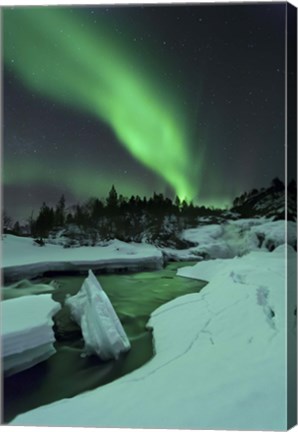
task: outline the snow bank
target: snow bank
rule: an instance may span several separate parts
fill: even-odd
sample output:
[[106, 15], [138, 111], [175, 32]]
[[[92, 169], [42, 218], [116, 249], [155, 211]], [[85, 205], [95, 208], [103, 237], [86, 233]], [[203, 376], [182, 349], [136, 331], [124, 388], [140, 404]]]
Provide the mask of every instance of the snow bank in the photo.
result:
[[196, 248], [182, 249], [177, 249], [166, 247], [162, 247], [162, 251], [165, 257], [166, 261], [170, 260], [171, 261], [198, 261], [203, 260], [203, 258], [202, 254], [197, 253], [195, 249]]
[[90, 267], [94, 270], [119, 270], [124, 269], [135, 271], [146, 269], [160, 269], [163, 264], [163, 255], [169, 259], [180, 260], [196, 260], [222, 258], [231, 258], [235, 256], [242, 256], [252, 250], [264, 249], [272, 250], [285, 242], [286, 228], [288, 233], [288, 243], [294, 247], [296, 243], [296, 226], [295, 222], [274, 221], [263, 218], [232, 220], [222, 224], [213, 224], [183, 231], [182, 239], [192, 242], [195, 246], [182, 250], [167, 248], [157, 249], [155, 246], [143, 243], [125, 243], [118, 240], [110, 241], [104, 246], [70, 248], [66, 249], [58, 245], [48, 244], [42, 248], [34, 244], [33, 239], [6, 235], [3, 240], [3, 261], [4, 277], [6, 281], [18, 280], [22, 278], [38, 276], [48, 271], [87, 271]]
[[295, 222], [289, 221], [286, 225], [284, 221], [276, 221], [274, 222], [269, 222], [256, 226], [251, 229], [252, 235], [256, 235], [261, 242], [263, 248], [271, 249], [275, 249], [276, 247], [285, 243], [286, 231], [287, 228], [287, 243], [294, 247], [296, 243], [297, 233], [297, 225]]
[[[229, 221], [221, 225], [208, 225], [186, 230], [182, 234], [182, 238], [197, 245], [187, 250], [189, 257], [198, 256], [209, 259], [220, 258], [231, 258], [235, 256], [241, 256], [253, 250], [263, 249], [272, 251], [278, 246], [285, 243], [286, 229], [288, 233], [287, 241], [293, 248], [296, 244], [296, 222], [286, 222], [282, 220], [276, 221], [272, 221], [265, 218], [255, 218], [251, 219], [242, 219], [234, 221]], [[177, 251], [176, 253], [177, 259], [181, 254], [183, 257], [183, 252]]]
[[223, 226], [221, 225], [216, 224], [212, 224], [210, 225], [206, 225], [191, 229], [184, 230], [182, 238], [186, 240], [197, 244], [206, 244], [210, 243], [210, 241], [214, 240], [222, 236], [223, 232]]
[[113, 358], [117, 359], [121, 353], [130, 350], [130, 343], [120, 322], [109, 299], [91, 270], [89, 270], [88, 276], [85, 280], [80, 290], [76, 295], [71, 297], [66, 300], [66, 304], [70, 307], [73, 319], [80, 325], [85, 343], [85, 349], [87, 354], [95, 353], [104, 360]]
[[61, 307], [59, 303], [52, 300], [50, 293], [42, 295], [31, 295], [8, 300], [2, 302], [2, 320], [1, 324], [2, 330], [2, 347], [3, 367], [5, 375], [10, 375], [30, 367], [46, 359], [56, 352], [52, 344], [55, 340], [54, 333], [52, 328], [53, 324], [52, 317]]
[[[288, 253], [288, 261], [295, 268], [296, 254], [291, 247], [280, 246], [273, 252], [257, 251], [239, 258], [201, 262], [195, 266], [197, 277], [211, 281], [200, 293], [183, 296], [160, 307], [152, 314], [149, 324], [154, 329], [155, 357], [141, 368], [122, 378], [95, 390], [36, 409], [18, 416], [11, 424], [18, 425], [149, 428], [194, 429], [237, 429], [278, 430], [287, 428], [286, 356], [285, 277], [285, 254]], [[295, 340], [295, 331], [289, 333], [288, 344]], [[289, 311], [289, 320], [294, 320], [294, 311]]]
[[6, 235], [3, 240], [3, 256], [2, 265], [4, 272], [4, 278], [7, 280], [16, 280], [23, 278], [38, 276], [48, 271], [85, 271], [92, 267], [93, 270], [108, 269], [127, 269], [131, 270], [148, 269], [158, 269], [162, 267], [163, 262], [162, 253], [152, 245], [132, 243], [128, 244], [117, 240], [110, 241], [106, 246], [86, 247], [82, 247], [65, 249], [62, 246], [49, 244], [42, 247], [35, 245], [32, 238], [26, 238], [10, 235]]

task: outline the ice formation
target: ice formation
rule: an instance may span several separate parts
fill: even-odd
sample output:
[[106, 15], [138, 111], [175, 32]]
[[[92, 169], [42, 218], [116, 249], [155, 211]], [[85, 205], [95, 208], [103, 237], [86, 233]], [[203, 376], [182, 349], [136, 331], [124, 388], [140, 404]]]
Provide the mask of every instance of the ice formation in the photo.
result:
[[106, 360], [119, 357], [120, 353], [130, 350], [130, 343], [109, 299], [91, 270], [89, 270], [88, 276], [85, 280], [78, 294], [67, 299], [66, 303], [70, 308], [73, 319], [80, 325], [85, 343], [85, 349], [87, 354], [96, 353], [101, 359]]
[[26, 369], [48, 358], [56, 352], [53, 346], [55, 339], [54, 333], [52, 328], [53, 324], [52, 318], [61, 306], [51, 298], [51, 294], [43, 294], [41, 295], [30, 295], [8, 300], [2, 302], [2, 353], [4, 374], [8, 376]]

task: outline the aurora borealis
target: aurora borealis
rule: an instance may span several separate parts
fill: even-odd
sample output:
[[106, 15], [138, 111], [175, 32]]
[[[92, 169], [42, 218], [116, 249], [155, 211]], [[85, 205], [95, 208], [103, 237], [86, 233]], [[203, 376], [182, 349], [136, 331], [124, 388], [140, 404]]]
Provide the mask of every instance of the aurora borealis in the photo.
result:
[[[35, 90], [52, 100], [73, 105], [81, 109], [86, 109], [110, 125], [115, 134], [135, 158], [159, 174], [170, 184], [181, 199], [192, 199], [195, 194], [193, 184], [187, 170], [191, 161], [184, 132], [179, 114], [168, 102], [164, 94], [161, 98], [158, 86], [150, 88], [150, 79], [138, 73], [139, 68], [134, 66], [113, 43], [108, 31], [100, 21], [100, 35], [95, 35], [88, 29], [83, 29], [78, 21], [63, 9], [27, 9], [7, 11], [4, 16], [5, 30], [18, 27], [21, 31], [11, 33], [4, 52], [6, 60], [16, 59], [12, 64], [12, 68], [29, 89]], [[33, 43], [41, 38], [43, 42], [32, 51]], [[57, 33], [57, 26], [64, 31]]]
[[284, 4], [267, 5], [203, 6], [65, 7], [40, 7], [6, 8], [3, 13], [4, 43], [4, 122], [3, 163], [4, 205], [9, 212], [19, 217], [40, 205], [43, 200], [55, 202], [63, 192], [70, 203], [93, 196], [104, 197], [113, 183], [123, 195], [150, 195], [155, 191], [205, 204], [224, 205], [242, 190], [266, 185], [275, 176], [283, 178], [284, 118], [283, 106], [284, 94]]

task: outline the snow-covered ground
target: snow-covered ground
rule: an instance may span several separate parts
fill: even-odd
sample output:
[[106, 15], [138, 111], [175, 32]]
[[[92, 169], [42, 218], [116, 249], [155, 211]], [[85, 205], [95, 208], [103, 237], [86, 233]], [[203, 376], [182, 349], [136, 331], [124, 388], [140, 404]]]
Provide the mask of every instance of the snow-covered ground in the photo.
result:
[[117, 240], [109, 241], [106, 246], [67, 248], [57, 245], [48, 244], [42, 247], [35, 245], [32, 238], [27, 238], [10, 235], [6, 235], [3, 239], [2, 246], [3, 256], [2, 265], [5, 280], [16, 280], [36, 276], [48, 271], [88, 270], [91, 266], [93, 270], [101, 269], [126, 268], [131, 270], [148, 269], [156, 269], [161, 268], [163, 262], [162, 253], [152, 245], [132, 243], [128, 244]]
[[125, 243], [118, 240], [111, 240], [104, 246], [68, 248], [64, 248], [60, 245], [48, 244], [42, 247], [35, 244], [32, 238], [17, 237], [12, 235], [6, 235], [3, 239], [3, 260], [2, 264], [5, 279], [9, 281], [36, 276], [48, 271], [63, 271], [78, 270], [87, 271], [90, 267], [94, 270], [101, 269], [118, 269], [125, 268], [136, 271], [142, 269], [159, 269], [163, 263], [163, 254], [169, 259], [178, 260], [192, 260], [199, 261], [204, 259], [225, 258], [231, 258], [235, 256], [241, 256], [251, 251], [260, 249], [271, 250], [285, 242], [286, 226], [288, 234], [288, 243], [294, 246], [296, 242], [296, 223], [288, 221], [287, 226], [283, 220], [272, 221], [265, 218], [230, 220], [222, 224], [201, 225], [197, 228], [185, 230], [182, 234], [183, 239], [193, 243], [192, 247], [180, 250], [164, 247], [159, 249], [155, 246], [144, 243]]
[[[170, 302], [157, 309], [152, 315], [149, 324], [154, 330], [156, 356], [141, 368], [109, 384], [92, 391], [42, 407], [20, 415], [13, 421], [12, 425], [70, 426], [207, 429], [235, 429], [278, 430], [287, 428], [286, 353], [286, 291], [285, 282], [286, 270], [285, 261], [287, 252], [289, 266], [295, 269], [296, 253], [292, 248], [281, 245], [272, 252], [264, 251], [252, 252], [242, 257], [198, 263], [190, 276], [208, 280], [209, 284], [199, 293], [187, 295]], [[289, 310], [288, 319], [289, 343], [295, 342], [294, 319], [294, 310]]]
[[[287, 311], [287, 299], [294, 295], [286, 285], [286, 274], [295, 280], [297, 254], [293, 248], [296, 242], [296, 224], [289, 222], [287, 226], [289, 245], [285, 245], [286, 226], [284, 221], [273, 222], [265, 219], [249, 219], [229, 222], [222, 225], [211, 225], [185, 231], [183, 236], [195, 244], [188, 252], [195, 257], [213, 258], [179, 270], [178, 275], [205, 280], [209, 282], [200, 293], [186, 295], [168, 303], [154, 311], [148, 324], [153, 330], [156, 356], [139, 369], [113, 382], [70, 399], [65, 399], [19, 415], [12, 421], [12, 425], [143, 428], [200, 429], [233, 429], [278, 430], [287, 428], [287, 344], [294, 346], [296, 340], [294, 304]], [[74, 253], [85, 259], [89, 249], [95, 252], [98, 248], [80, 248], [72, 250], [61, 249], [61, 254], [52, 259], [57, 262], [63, 254]], [[27, 258], [33, 266], [35, 256], [48, 248], [39, 248], [31, 245], [27, 247], [32, 256], [21, 258], [21, 264], [25, 266]], [[161, 257], [154, 247], [147, 248], [158, 263]], [[123, 245], [124, 257], [129, 249], [136, 252], [136, 245]], [[16, 256], [12, 265], [18, 266], [20, 262]], [[109, 259], [116, 259], [114, 249]], [[148, 246], [139, 245], [140, 251]], [[113, 242], [106, 249], [115, 247]], [[10, 266], [14, 258], [11, 253]]]
[[230, 220], [222, 224], [213, 224], [200, 226], [196, 228], [185, 230], [182, 234], [183, 239], [193, 243], [195, 245], [185, 250], [175, 250], [168, 248], [163, 248], [163, 252], [169, 259], [184, 260], [198, 260], [220, 258], [231, 258], [235, 256], [241, 256], [253, 250], [272, 250], [285, 242], [287, 228], [287, 233], [288, 243], [294, 247], [296, 243], [296, 223], [291, 221], [286, 224], [284, 220], [274, 221], [264, 218], [253, 218], [251, 219]]
[[55, 339], [52, 327], [53, 325], [52, 316], [61, 308], [60, 304], [56, 302], [52, 299], [50, 294], [37, 295], [30, 295], [4, 301], [1, 306], [2, 312], [1, 328], [2, 338], [2, 349], [3, 367], [5, 375], [10, 375], [30, 367], [48, 358], [56, 352], [53, 346]]

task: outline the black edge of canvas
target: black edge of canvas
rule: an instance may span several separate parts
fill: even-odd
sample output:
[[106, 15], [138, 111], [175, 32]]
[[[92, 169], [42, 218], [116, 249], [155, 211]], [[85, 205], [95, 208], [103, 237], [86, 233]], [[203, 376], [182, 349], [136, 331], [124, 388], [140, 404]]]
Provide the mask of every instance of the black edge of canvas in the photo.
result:
[[[286, 91], [287, 95], [286, 102], [286, 122], [287, 154], [286, 185], [293, 179], [297, 182], [297, 8], [287, 2], [286, 7], [286, 66]], [[297, 424], [297, 342], [295, 337], [295, 344], [293, 347], [293, 338], [290, 339], [290, 335], [293, 330], [293, 318], [292, 314], [296, 314], [297, 294], [296, 290], [297, 284], [297, 261], [296, 268], [291, 268], [287, 259], [287, 291], [288, 289], [287, 302], [288, 320], [287, 337], [288, 341], [287, 346], [287, 427], [290, 428]], [[295, 212], [297, 217], [297, 199], [295, 205]]]

